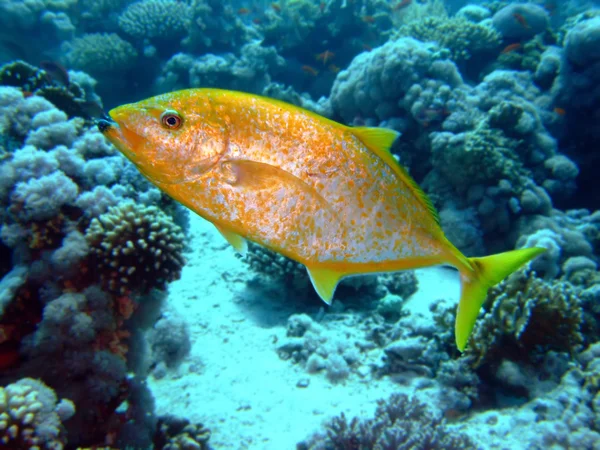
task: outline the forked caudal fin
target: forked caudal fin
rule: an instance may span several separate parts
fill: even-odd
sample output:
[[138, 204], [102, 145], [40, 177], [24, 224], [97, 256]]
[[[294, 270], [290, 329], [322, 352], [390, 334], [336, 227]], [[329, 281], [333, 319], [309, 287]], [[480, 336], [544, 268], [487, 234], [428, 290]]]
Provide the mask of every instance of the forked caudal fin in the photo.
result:
[[486, 298], [488, 289], [501, 281], [524, 264], [545, 251], [545, 248], [524, 248], [485, 257], [469, 258], [470, 263], [474, 270], [470, 273], [461, 273], [461, 295], [457, 311], [455, 326], [455, 334], [456, 344], [459, 350], [463, 351], [473, 328], [480, 309]]

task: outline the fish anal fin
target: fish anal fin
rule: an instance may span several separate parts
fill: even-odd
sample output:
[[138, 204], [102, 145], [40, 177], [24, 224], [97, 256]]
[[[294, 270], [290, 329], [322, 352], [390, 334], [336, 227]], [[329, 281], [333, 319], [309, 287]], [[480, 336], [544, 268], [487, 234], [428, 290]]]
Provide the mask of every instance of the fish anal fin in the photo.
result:
[[245, 256], [247, 252], [247, 247], [248, 247], [246, 239], [239, 235], [218, 225], [215, 224], [215, 226], [220, 233], [235, 250], [243, 256]]
[[401, 134], [397, 131], [383, 128], [356, 127], [349, 129], [362, 143], [386, 163], [410, 188], [414, 194], [433, 216], [437, 224], [440, 224], [438, 213], [431, 201], [420, 187], [409, 174], [399, 163], [390, 152], [390, 148], [395, 140]]
[[323, 301], [329, 305], [331, 304], [335, 290], [344, 274], [333, 270], [320, 268], [321, 267], [310, 267], [306, 266], [309, 276], [314, 288]]

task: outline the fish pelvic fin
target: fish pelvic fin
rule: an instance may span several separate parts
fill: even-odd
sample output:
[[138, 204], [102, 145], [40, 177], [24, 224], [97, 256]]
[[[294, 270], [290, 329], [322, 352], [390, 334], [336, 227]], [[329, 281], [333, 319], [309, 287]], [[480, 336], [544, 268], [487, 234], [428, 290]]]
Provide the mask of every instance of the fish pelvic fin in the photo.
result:
[[318, 267], [307, 267], [307, 271], [314, 288], [323, 301], [329, 305], [331, 304], [335, 290], [344, 274], [330, 269], [325, 269]]
[[227, 241], [241, 256], [245, 256], [247, 252], [248, 245], [246, 240], [241, 236], [219, 225], [215, 224], [216, 228]]
[[535, 247], [515, 250], [484, 257], [467, 258], [473, 270], [469, 272], [461, 272], [461, 296], [458, 305], [455, 326], [455, 337], [457, 348], [462, 352], [466, 346], [480, 309], [487, 297], [488, 289], [497, 284], [520, 267], [546, 250], [547, 249]]

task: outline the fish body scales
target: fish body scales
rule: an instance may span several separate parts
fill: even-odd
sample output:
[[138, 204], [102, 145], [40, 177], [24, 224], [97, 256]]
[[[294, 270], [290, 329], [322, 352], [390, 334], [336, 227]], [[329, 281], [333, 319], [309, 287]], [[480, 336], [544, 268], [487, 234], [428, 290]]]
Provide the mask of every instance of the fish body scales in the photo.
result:
[[[223, 162], [219, 168], [201, 179], [179, 187], [178, 199], [193, 203], [192, 208], [209, 219], [236, 231], [250, 239], [281, 252], [303, 263], [310, 262], [352, 264], [387, 263], [401, 259], [433, 256], [444, 253], [436, 239], [440, 229], [426, 209], [388, 166], [352, 133], [352, 129], [318, 117], [304, 110], [246, 95], [228, 95], [219, 93], [213, 97], [214, 113], [228, 122], [222, 133]], [[261, 169], [240, 175], [235, 161], [248, 161], [263, 164], [289, 174], [289, 178], [277, 173], [265, 173]], [[252, 175], [256, 180], [245, 179]]]

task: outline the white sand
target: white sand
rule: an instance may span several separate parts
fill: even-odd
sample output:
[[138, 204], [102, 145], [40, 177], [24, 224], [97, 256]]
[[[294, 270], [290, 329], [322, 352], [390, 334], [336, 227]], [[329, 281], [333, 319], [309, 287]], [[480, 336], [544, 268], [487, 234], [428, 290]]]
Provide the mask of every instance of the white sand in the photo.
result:
[[[380, 380], [366, 380], [354, 375], [345, 383], [332, 384], [321, 374], [309, 375], [299, 366], [280, 359], [277, 354], [275, 339], [284, 337], [287, 318], [296, 311], [276, 298], [280, 293], [274, 291], [267, 294], [247, 286], [252, 274], [210, 223], [191, 215], [191, 246], [193, 250], [180, 280], [170, 284], [168, 303], [188, 320], [193, 344], [189, 362], [203, 368], [195, 374], [187, 370], [190, 364], [184, 364], [177, 374], [157, 380], [150, 377], [149, 385], [155, 395], [158, 414], [171, 413], [205, 425], [212, 430], [211, 445], [216, 449], [235, 449], [294, 450], [297, 442], [309, 437], [314, 431], [322, 431], [322, 423], [330, 417], [345, 412], [348, 417], [373, 414], [377, 399], [386, 398], [393, 392], [410, 391], [414, 388], [393, 384], [387, 377]], [[455, 271], [434, 268], [417, 271], [419, 290], [408, 302], [412, 310], [427, 312], [430, 302], [442, 298], [456, 299], [458, 295], [458, 281]], [[302, 379], [310, 379], [308, 388], [297, 388], [296, 383]]]

